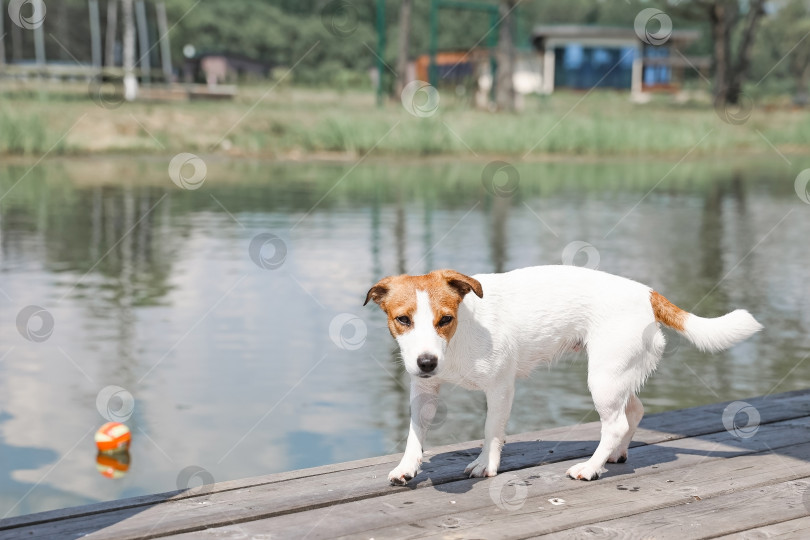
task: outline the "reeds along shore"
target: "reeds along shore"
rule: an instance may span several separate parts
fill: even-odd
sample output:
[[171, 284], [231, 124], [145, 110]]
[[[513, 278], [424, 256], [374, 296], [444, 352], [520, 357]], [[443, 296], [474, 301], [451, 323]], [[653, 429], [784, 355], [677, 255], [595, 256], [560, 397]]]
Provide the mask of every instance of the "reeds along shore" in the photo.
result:
[[376, 155], [430, 156], [443, 155], [473, 158], [500, 156], [532, 160], [558, 156], [627, 158], [654, 157], [677, 159], [720, 154], [731, 156], [763, 152], [801, 153], [810, 150], [810, 123], [807, 111], [790, 107], [789, 99], [774, 96], [746, 104], [749, 108], [717, 111], [707, 100], [676, 103], [671, 96], [657, 96], [648, 104], [632, 104], [628, 93], [605, 90], [590, 93], [558, 92], [551, 96], [527, 96], [521, 113], [495, 113], [472, 108], [469, 99], [456, 96], [451, 89], [440, 89], [438, 107], [428, 115], [414, 116], [393, 98], [378, 108], [370, 92], [341, 92], [284, 87], [265, 94], [265, 87], [244, 87], [233, 102], [148, 102], [96, 104], [85, 92], [0, 92], [0, 155], [12, 155], [138, 153], [206, 152], [243, 157], [298, 159], [333, 154], [350, 158], [372, 152]]

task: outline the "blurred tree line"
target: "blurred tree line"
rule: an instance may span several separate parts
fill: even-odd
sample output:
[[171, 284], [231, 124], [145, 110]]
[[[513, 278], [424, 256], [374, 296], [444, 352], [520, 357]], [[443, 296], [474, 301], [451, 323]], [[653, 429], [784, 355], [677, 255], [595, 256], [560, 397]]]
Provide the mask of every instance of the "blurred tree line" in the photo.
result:
[[[231, 52], [262, 60], [280, 68], [276, 75], [295, 65], [289, 79], [299, 84], [338, 88], [371, 86], [368, 70], [375, 65], [377, 0], [166, 0], [175, 70], [183, 63], [183, 46], [192, 44], [197, 52]], [[532, 27], [539, 24], [587, 24], [632, 27], [637, 14], [644, 8], [657, 7], [671, 17], [675, 29], [701, 29], [702, 38], [683, 54], [712, 56], [715, 61], [715, 94], [724, 86], [732, 100], [746, 79], [755, 82], [768, 75], [758, 89], [794, 93], [806, 100], [810, 67], [810, 0], [657, 0], [620, 2], [604, 0], [531, 0], [520, 3], [512, 14], [511, 33], [517, 48], [529, 47]], [[87, 0], [48, 1], [45, 25], [46, 56], [50, 60], [90, 63], [90, 30]], [[440, 12], [438, 42], [440, 50], [462, 50], [485, 45], [490, 19], [482, 12], [445, 9]], [[430, 2], [426, 0], [410, 1], [410, 33], [405, 43], [410, 60], [428, 52]], [[382, 56], [393, 71], [398, 67], [398, 49], [403, 46], [398, 22], [402, 0], [386, 0], [386, 46]], [[5, 51], [9, 61], [33, 58], [33, 34], [6, 21]], [[152, 42], [159, 36], [154, 22], [155, 2], [147, 0]], [[100, 0], [102, 35], [106, 34], [107, 11], [112, 0]], [[395, 76], [386, 70], [385, 86], [393, 91], [396, 85]], [[152, 48], [152, 66], [159, 65], [159, 47]], [[504, 0], [480, 0], [494, 5], [515, 3]], [[118, 16], [117, 42], [122, 40], [121, 20]]]

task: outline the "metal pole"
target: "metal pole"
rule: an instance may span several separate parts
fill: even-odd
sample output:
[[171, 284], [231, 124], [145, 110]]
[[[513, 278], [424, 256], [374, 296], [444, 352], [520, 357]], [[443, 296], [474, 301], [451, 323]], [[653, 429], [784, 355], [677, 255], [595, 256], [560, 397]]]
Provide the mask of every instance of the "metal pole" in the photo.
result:
[[376, 100], [378, 106], [382, 106], [383, 102], [383, 77], [385, 66], [383, 58], [385, 50], [385, 30], [385, 0], [377, 0], [377, 31], [378, 35], [377, 56], [377, 65], [378, 79]]
[[135, 73], [135, 28], [133, 13], [133, 5], [132, 0], [122, 0], [123, 41], [123, 62], [125, 99], [128, 101], [133, 101], [137, 98], [138, 82]]
[[44, 68], [46, 61], [44, 39], [44, 35], [43, 24], [40, 24], [34, 28], [34, 38], [35, 52], [36, 62], [39, 66]]
[[5, 65], [5, 46], [4, 44], [5, 38], [4, 21], [6, 13], [4, 5], [4, 0], [0, 0], [0, 69]]
[[94, 68], [101, 69], [102, 58], [101, 49], [101, 42], [98, 0], [88, 0], [91, 37], [91, 44], [92, 64]]
[[495, 53], [495, 49], [497, 45], [498, 38], [499, 12], [496, 7], [495, 10], [490, 13], [490, 30], [488, 36], [488, 47], [490, 50], [490, 59], [491, 77], [492, 83], [490, 91], [490, 100], [494, 102], [496, 93], [497, 62]]
[[161, 52], [162, 68], [166, 83], [170, 83], [172, 79], [172, 67], [168, 27], [167, 20], [165, 2], [159, 1], [156, 5], [157, 22]]
[[141, 67], [142, 81], [146, 84], [151, 83], [151, 69], [149, 40], [145, 5], [143, 0], [137, 0], [135, 5], [136, 19], [136, 23], [138, 31], [138, 35], [139, 47], [141, 56], [139, 62]]
[[11, 62], [15, 63], [19, 61], [23, 58], [24, 49], [22, 35], [22, 29], [15, 24], [10, 24], [11, 42]]
[[438, 44], [438, 0], [431, 0], [429, 23], [429, 32], [430, 36], [429, 51], [430, 59], [428, 73], [429, 82], [434, 88], [437, 84], [437, 78], [436, 59]]
[[115, 66], [116, 60], [115, 55], [115, 51], [117, 28], [117, 12], [119, 0], [107, 0], [107, 24], [105, 50], [105, 64], [107, 68], [111, 68]]

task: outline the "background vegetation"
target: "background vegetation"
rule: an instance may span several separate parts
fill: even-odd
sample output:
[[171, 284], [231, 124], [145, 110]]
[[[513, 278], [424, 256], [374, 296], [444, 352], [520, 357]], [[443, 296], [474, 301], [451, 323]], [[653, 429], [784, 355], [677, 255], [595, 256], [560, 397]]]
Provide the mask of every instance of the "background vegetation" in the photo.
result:
[[236, 157], [258, 157], [289, 160], [313, 159], [354, 160], [373, 150], [374, 155], [434, 156], [443, 154], [476, 161], [503, 155], [529, 160], [544, 160], [575, 156], [623, 159], [672, 158], [745, 154], [774, 153], [772, 146], [785, 155], [810, 152], [810, 122], [778, 98], [759, 100], [745, 124], [728, 124], [705, 102], [674, 103], [667, 95], [643, 105], [631, 103], [626, 92], [594, 92], [584, 101], [581, 93], [565, 92], [527, 99], [522, 114], [496, 114], [471, 108], [467, 100], [442, 89], [439, 109], [435, 115], [425, 118], [412, 117], [397, 101], [377, 109], [370, 92], [328, 90], [283, 86], [266, 95], [264, 88], [243, 88], [235, 102], [125, 103], [114, 109], [100, 108], [83, 95], [47, 95], [17, 94], [11, 104], [0, 105], [0, 153], [39, 155], [45, 152], [74, 154], [129, 153], [174, 155], [179, 152], [214, 153]]
[[[15, 88], [12, 84], [0, 86], [0, 153], [9, 154], [206, 151], [279, 158], [359, 156], [374, 148], [378, 153], [420, 155], [447, 154], [471, 156], [501, 154], [533, 158], [550, 154], [598, 156], [680, 156], [760, 150], [772, 145], [784, 153], [807, 151], [810, 126], [795, 108], [805, 103], [810, 69], [810, 3], [806, 0], [774, 0], [764, 5], [744, 89], [751, 112], [745, 125], [726, 124], [713, 108], [710, 82], [688, 70], [685, 91], [677, 102], [667, 95], [643, 105], [629, 103], [626, 92], [596, 91], [585, 100], [581, 92], [556, 92], [551, 96], [528, 96], [520, 115], [493, 113], [474, 109], [471, 93], [451, 83], [440, 84], [441, 108], [433, 118], [415, 119], [404, 112], [394, 94], [381, 110], [373, 105], [370, 71], [376, 62], [376, 0], [351, 0], [341, 24], [349, 33], [331, 33], [329, 16], [335, 0], [224, 1], [170, 0], [166, 1], [175, 70], [182, 66], [184, 45], [193, 45], [197, 52], [229, 51], [262, 60], [274, 66], [270, 81], [242, 81], [235, 103], [129, 103], [102, 108], [90, 100], [86, 82], [47, 91]], [[595, 24], [631, 27], [639, 10], [656, 5], [671, 17], [675, 29], [699, 28], [702, 37], [683, 54], [713, 55], [710, 8], [733, 2], [738, 17], [730, 22], [732, 49], [739, 49], [747, 15], [755, 4], [733, 0], [702, 0], [674, 3], [663, 0], [616, 2], [585, 0], [546, 0], [519, 3], [514, 16], [516, 46], [528, 48], [532, 27], [538, 24]], [[86, 63], [90, 57], [87, 0], [49, 2], [44, 31], [48, 61]], [[439, 49], [463, 50], [485, 45], [489, 17], [481, 12], [443, 10], [440, 18]], [[428, 52], [428, 1], [413, 2], [409, 58]], [[388, 65], [396, 66], [399, 0], [386, 1], [387, 44], [382, 57]], [[33, 33], [19, 31], [15, 49], [13, 28], [3, 37], [9, 59], [21, 50], [33, 56]], [[385, 88], [394, 90], [394, 77], [386, 70]], [[153, 48], [152, 66], [159, 65], [159, 47]]]
[[[190, 0], [166, 0], [168, 15], [175, 67], [183, 63], [182, 49], [185, 44], [193, 44], [197, 51], [230, 51], [263, 60], [282, 68], [300, 61], [291, 77], [295, 83], [332, 88], [336, 85], [371, 85], [365, 72], [377, 61], [369, 49], [376, 49], [376, 0], [351, 0], [345, 27], [354, 29], [348, 37], [332, 34], [324, 23], [324, 14], [334, 2], [326, 0], [229, 0], [225, 2]], [[671, 18], [675, 29], [699, 29], [703, 36], [684, 53], [708, 56], [712, 51], [712, 34], [705, 1], [632, 0], [624, 2], [584, 0], [523, 1], [517, 6], [515, 39], [517, 47], [528, 47], [532, 27], [539, 24], [593, 24], [631, 27], [638, 12], [646, 7], [659, 7]], [[768, 73], [765, 88], [783, 92], [795, 84], [796, 75], [807, 68], [810, 45], [800, 46], [790, 61], [780, 61], [810, 29], [810, 8], [806, 0], [772, 0], [766, 4], [761, 33], [756, 40], [750, 76], [756, 82]], [[45, 21], [45, 32], [58, 39], [46, 41], [46, 57], [67, 62], [90, 62], [89, 27], [86, 0], [61, 0], [48, 3], [48, 16]], [[481, 39], [488, 31], [488, 15], [473, 11], [443, 10], [440, 17], [439, 49], [463, 50], [484, 44]], [[428, 51], [429, 1], [413, 2], [413, 10], [409, 51], [412, 58]], [[401, 0], [386, 0], [387, 43], [383, 57], [389, 65], [395, 65], [398, 31], [397, 21]], [[21, 35], [29, 57], [33, 56], [33, 36], [27, 31]], [[317, 40], [323, 45], [304, 57], [305, 53]], [[4, 39], [10, 56], [12, 47], [9, 31]], [[154, 65], [158, 65], [159, 52], [156, 47], [152, 52]], [[497, 5], [497, 0], [480, 0]], [[151, 28], [154, 40], [157, 29]], [[102, 32], [106, 21], [102, 15]]]

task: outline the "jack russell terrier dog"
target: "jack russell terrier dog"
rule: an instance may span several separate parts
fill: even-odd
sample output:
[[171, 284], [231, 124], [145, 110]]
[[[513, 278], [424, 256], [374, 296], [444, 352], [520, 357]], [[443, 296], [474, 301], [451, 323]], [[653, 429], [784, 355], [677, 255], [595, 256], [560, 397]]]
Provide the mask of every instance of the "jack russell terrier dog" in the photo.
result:
[[573, 466], [566, 472], [572, 479], [597, 480], [606, 462], [625, 462], [630, 441], [643, 415], [643, 407], [636, 394], [657, 365], [666, 345], [659, 323], [676, 330], [703, 351], [722, 351], [751, 336], [763, 327], [745, 310], [736, 310], [719, 318], [702, 318], [680, 309], [654, 290], [638, 282], [599, 271], [573, 266], [538, 266], [503, 273], [468, 276], [452, 270], [438, 270], [422, 276], [400, 275], [383, 278], [369, 290], [364, 305], [373, 299], [387, 315], [389, 331], [399, 344], [406, 371], [411, 375], [411, 421], [405, 452], [399, 465], [388, 475], [391, 484], [404, 484], [416, 475], [422, 460], [424, 439], [436, 407], [414, 405], [431, 401], [436, 404], [440, 385], [446, 382], [486, 393], [485, 441], [480, 455], [464, 471], [472, 477], [496, 476], [513, 399], [516, 377], [526, 377], [538, 364], [549, 364], [567, 351], [586, 349], [588, 356], [588, 386], [601, 421], [601, 439], [591, 459]]

